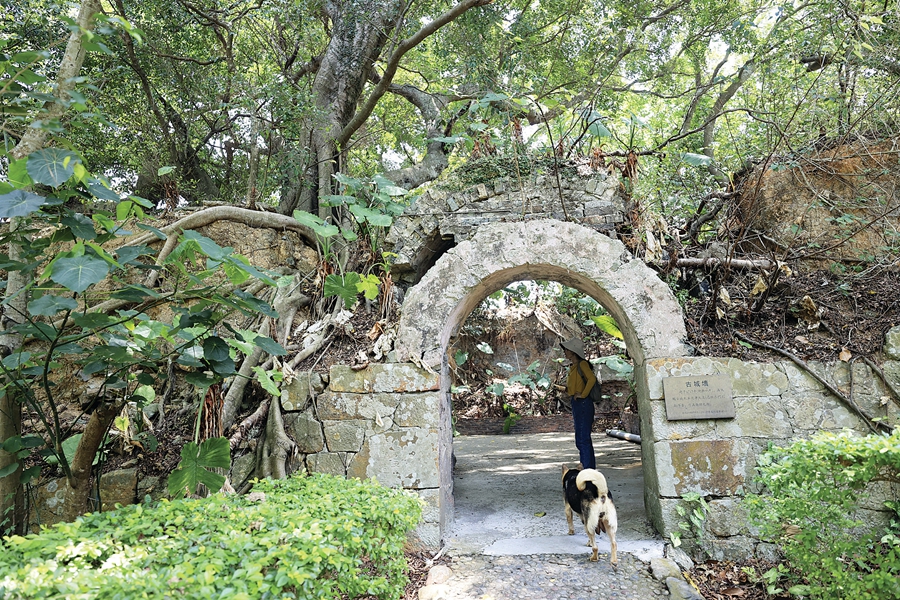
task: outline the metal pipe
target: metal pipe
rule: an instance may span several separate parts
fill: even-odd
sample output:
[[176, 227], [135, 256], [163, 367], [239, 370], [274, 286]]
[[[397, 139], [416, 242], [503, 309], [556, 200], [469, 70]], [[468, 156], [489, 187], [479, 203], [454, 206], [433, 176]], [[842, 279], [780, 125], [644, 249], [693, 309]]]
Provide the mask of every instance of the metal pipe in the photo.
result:
[[632, 442], [639, 444], [641, 443], [641, 439], [640, 435], [630, 433], [619, 430], [608, 429], [605, 433], [609, 436]]

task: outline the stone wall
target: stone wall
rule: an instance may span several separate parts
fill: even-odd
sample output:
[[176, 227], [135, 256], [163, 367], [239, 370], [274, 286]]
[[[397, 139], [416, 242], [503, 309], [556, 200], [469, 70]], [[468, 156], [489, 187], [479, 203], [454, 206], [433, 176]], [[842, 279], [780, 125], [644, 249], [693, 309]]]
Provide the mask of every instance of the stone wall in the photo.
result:
[[[838, 399], [808, 373], [792, 362], [748, 363], [735, 359], [700, 358], [654, 359], [647, 363], [645, 384], [646, 405], [641, 407], [641, 415], [645, 479], [648, 471], [656, 471], [657, 489], [645, 489], [645, 503], [655, 527], [664, 536], [679, 530], [679, 523], [686, 520], [676, 511], [685, 492], [697, 492], [709, 502], [704, 550], [716, 560], [740, 559], [755, 555], [773, 559], [773, 546], [757, 540], [741, 506], [741, 495], [756, 491], [753, 482], [757, 458], [771, 444], [786, 446], [796, 439], [808, 437], [817, 432], [850, 429], [866, 435], [870, 431], [853, 409]], [[667, 421], [663, 388], [664, 377], [699, 376], [725, 373], [731, 377], [736, 414], [735, 419]], [[900, 423], [900, 410], [882, 381], [860, 360], [852, 365], [842, 362], [829, 364], [811, 363], [811, 368], [821, 377], [853, 399], [866, 414], [885, 418], [893, 425]], [[863, 498], [861, 518], [873, 525], [885, 525], [890, 515], [883, 503], [885, 499], [900, 497], [900, 485], [877, 484], [871, 487]], [[884, 364], [884, 373], [896, 388], [900, 387], [900, 358], [899, 354]]]
[[541, 175], [520, 185], [515, 178], [507, 177], [481, 184], [459, 192], [432, 189], [417, 197], [412, 206], [396, 219], [386, 240], [392, 251], [397, 254], [391, 271], [405, 282], [416, 282], [445, 250], [472, 237], [479, 228], [491, 223], [543, 219], [575, 222], [614, 237], [616, 224], [623, 222], [626, 209], [625, 201], [619, 193], [620, 187], [619, 179], [604, 169], [597, 171], [587, 168], [584, 176], [560, 175], [559, 182], [554, 175]]

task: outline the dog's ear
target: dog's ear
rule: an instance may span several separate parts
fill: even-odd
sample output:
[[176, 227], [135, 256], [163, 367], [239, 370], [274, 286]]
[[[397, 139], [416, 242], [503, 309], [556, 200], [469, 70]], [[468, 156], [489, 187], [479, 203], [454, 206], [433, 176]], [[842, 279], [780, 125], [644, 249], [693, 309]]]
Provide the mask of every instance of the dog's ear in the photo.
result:
[[580, 470], [584, 470], [583, 464], [579, 462], [577, 465], [577, 468], [580, 472]]
[[562, 474], [564, 475], [567, 473], [568, 469], [567, 465], [566, 464], [562, 464]]

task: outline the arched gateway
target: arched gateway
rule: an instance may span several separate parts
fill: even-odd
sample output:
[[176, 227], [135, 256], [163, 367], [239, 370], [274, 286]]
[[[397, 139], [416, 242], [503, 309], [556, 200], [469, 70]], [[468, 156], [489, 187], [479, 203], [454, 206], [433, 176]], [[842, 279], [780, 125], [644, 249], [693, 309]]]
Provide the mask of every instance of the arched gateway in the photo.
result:
[[[556, 281], [590, 295], [614, 317], [623, 334], [634, 365], [642, 430], [650, 434], [649, 400], [645, 373], [646, 361], [657, 358], [687, 356], [689, 352], [681, 309], [670, 289], [643, 262], [632, 257], [622, 243], [580, 225], [552, 220], [536, 220], [523, 222], [491, 224], [481, 227], [474, 237], [449, 250], [409, 292], [404, 302], [395, 349], [398, 361], [409, 361], [440, 373], [441, 402], [439, 407], [438, 464], [440, 472], [439, 519], [442, 535], [452, 514], [452, 499], [450, 385], [447, 350], [450, 341], [471, 311], [487, 296], [515, 281], [539, 279]], [[658, 482], [654, 444], [646, 443], [642, 445], [646, 504], [651, 510], [658, 505]]]

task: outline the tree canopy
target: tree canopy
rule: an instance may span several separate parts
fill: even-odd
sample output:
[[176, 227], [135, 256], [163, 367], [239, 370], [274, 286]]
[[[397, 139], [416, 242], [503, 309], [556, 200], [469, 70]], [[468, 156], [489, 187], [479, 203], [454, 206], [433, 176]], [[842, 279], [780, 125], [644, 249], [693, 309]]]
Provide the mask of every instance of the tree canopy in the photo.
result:
[[[117, 1], [98, 4], [101, 18], [65, 115], [39, 123], [81, 149], [92, 169], [111, 178], [123, 190], [156, 200], [173, 197], [274, 204], [287, 214], [297, 207], [319, 212], [321, 198], [341, 192], [333, 173], [367, 176], [380, 172], [407, 189], [431, 182], [452, 165], [482, 151], [515, 152], [515, 142], [534, 152], [587, 153], [597, 149], [607, 155], [640, 157], [636, 189], [666, 212], [695, 209], [707, 192], [729, 185], [729, 174], [772, 155], [796, 151], [820, 138], [872, 132], [891, 136], [898, 106], [896, 87], [900, 66], [895, 60], [897, 8], [893, 3], [815, 1], [791, 3], [739, 0], [721, 2], [549, 0], [426, 2], [410, 0], [249, 0], [232, 3], [156, 0], [132, 6]], [[14, 146], [50, 93], [70, 23], [57, 7], [41, 0], [3, 1], [2, 59], [31, 75], [3, 89], [3, 129], [7, 150]]]

